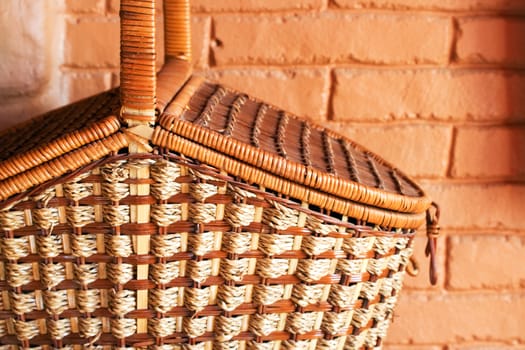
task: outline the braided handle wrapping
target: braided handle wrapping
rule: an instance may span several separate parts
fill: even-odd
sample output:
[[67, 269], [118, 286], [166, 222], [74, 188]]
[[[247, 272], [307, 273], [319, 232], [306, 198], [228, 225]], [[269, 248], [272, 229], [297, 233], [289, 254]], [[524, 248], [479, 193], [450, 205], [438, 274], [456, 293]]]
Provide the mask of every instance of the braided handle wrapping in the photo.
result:
[[[155, 15], [155, 0], [121, 0], [120, 10], [121, 26], [121, 68], [120, 68], [122, 116], [127, 121], [133, 121], [141, 123], [151, 123], [156, 121], [156, 53], [155, 48], [156, 34], [161, 28], [156, 28]], [[165, 52], [167, 57], [182, 59], [187, 61], [191, 60], [190, 10], [189, 0], [164, 0], [165, 34]]]

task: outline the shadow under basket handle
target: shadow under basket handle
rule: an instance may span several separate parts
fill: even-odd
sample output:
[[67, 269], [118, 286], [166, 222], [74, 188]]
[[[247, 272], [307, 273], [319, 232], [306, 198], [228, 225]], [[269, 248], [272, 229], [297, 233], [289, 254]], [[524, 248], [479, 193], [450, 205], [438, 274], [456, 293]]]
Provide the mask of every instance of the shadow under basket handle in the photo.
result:
[[[120, 75], [121, 87], [120, 91], [122, 108], [121, 115], [124, 120], [146, 123], [153, 123], [156, 119], [156, 32], [155, 9], [155, 2], [161, 0], [121, 0], [120, 10], [121, 30], [121, 50]], [[190, 0], [164, 0], [164, 24], [165, 50], [166, 58], [177, 58], [187, 61], [191, 60]]]

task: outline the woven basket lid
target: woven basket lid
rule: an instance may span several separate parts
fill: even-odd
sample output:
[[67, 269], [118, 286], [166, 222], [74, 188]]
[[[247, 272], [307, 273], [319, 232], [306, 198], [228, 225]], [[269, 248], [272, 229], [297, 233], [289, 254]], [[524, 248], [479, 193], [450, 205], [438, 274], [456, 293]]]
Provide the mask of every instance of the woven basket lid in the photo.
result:
[[[154, 146], [166, 148], [220, 169], [224, 169], [248, 183], [253, 183], [302, 201], [308, 201], [321, 208], [349, 215], [368, 222], [397, 227], [418, 227], [424, 220], [424, 212], [428, 206], [428, 199], [420, 188], [405, 175], [379, 157], [348, 139], [308, 121], [294, 116], [278, 108], [218, 84], [193, 77], [179, 89], [172, 89], [170, 83], [184, 80], [187, 74], [182, 61], [168, 63], [158, 80], [166, 86], [165, 96], [176, 94], [169, 103], [165, 103], [151, 140]], [[118, 90], [112, 90], [48, 113], [29, 122], [0, 134], [0, 141], [4, 146], [0, 153], [0, 199], [7, 203], [15, 197], [25, 196], [28, 191], [108, 155], [122, 151], [138, 137], [117, 116], [121, 107]]]
[[283, 110], [240, 92], [235, 91], [222, 85], [194, 77], [184, 86], [182, 90], [166, 108], [159, 119], [156, 133], [152, 142], [165, 146], [160, 140], [160, 135], [164, 132], [169, 132], [255, 167], [298, 184], [359, 203], [403, 213], [423, 213], [431, 203], [422, 190], [405, 174], [378, 156], [347, 138], [307, 120], [293, 115]]
[[[145, 152], [165, 150], [178, 153], [236, 176], [242, 181], [260, 186], [326, 211], [332, 211], [371, 223], [388, 227], [415, 228], [423, 223], [430, 201], [419, 187], [406, 175], [376, 155], [341, 135], [242, 93], [191, 75], [191, 65], [186, 57], [167, 57], [163, 69], [156, 75], [154, 54], [148, 69], [139, 70], [148, 74], [146, 83], [142, 80], [133, 81], [137, 74], [133, 51], [126, 57], [128, 50], [138, 50], [133, 46], [122, 42], [121, 90], [109, 91], [54, 111], [0, 134], [0, 143], [4, 146], [0, 151], [0, 199], [2, 208], [62, 175], [69, 173], [111, 154], [127, 151], [130, 144], [140, 144], [139, 150]], [[154, 109], [145, 111], [141, 106], [134, 108], [133, 102], [143, 103], [142, 94], [148, 95], [154, 103]], [[122, 38], [136, 34], [133, 30], [129, 31], [123, 18]], [[149, 85], [152, 81], [150, 94], [137, 90], [137, 86]], [[127, 1], [121, 14], [126, 14], [136, 1]], [[141, 66], [145, 59], [141, 55], [137, 64]], [[140, 0], [147, 4], [151, 0]], [[154, 45], [154, 40], [147, 45]]]

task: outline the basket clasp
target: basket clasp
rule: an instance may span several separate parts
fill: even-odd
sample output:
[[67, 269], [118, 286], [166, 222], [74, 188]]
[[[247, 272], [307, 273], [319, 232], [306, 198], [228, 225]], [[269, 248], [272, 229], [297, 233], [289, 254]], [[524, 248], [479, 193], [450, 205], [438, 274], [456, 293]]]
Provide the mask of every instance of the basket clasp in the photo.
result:
[[427, 210], [426, 217], [427, 239], [427, 243], [425, 251], [426, 257], [430, 256], [429, 278], [432, 285], [436, 285], [438, 277], [436, 257], [437, 245], [437, 239], [440, 234], [439, 220], [440, 216], [440, 209], [437, 203], [432, 202], [431, 207]]

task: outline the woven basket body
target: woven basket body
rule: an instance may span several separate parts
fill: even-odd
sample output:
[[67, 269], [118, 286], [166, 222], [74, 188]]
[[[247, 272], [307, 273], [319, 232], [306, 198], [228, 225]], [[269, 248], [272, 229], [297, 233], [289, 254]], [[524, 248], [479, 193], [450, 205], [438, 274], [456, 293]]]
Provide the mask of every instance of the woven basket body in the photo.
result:
[[[375, 348], [384, 337], [403, 279], [405, 266], [411, 254], [411, 233], [389, 232], [355, 224], [349, 219], [339, 220], [310, 209], [307, 202], [297, 203], [213, 169], [209, 169], [177, 156], [114, 156], [90, 170], [69, 176], [40, 194], [0, 214], [1, 229], [7, 234], [1, 238], [3, 308], [0, 332], [3, 344], [18, 344], [25, 348], [40, 345], [57, 348], [94, 342], [99, 345], [133, 346], [160, 345], [172, 349], [303, 349]], [[148, 215], [139, 217], [138, 208]]]
[[[430, 201], [412, 181], [388, 163], [345, 138], [246, 95], [191, 76], [186, 61], [168, 59], [158, 77], [153, 64], [155, 109], [143, 108], [143, 93], [132, 88], [137, 66], [128, 66], [125, 41], [123, 47], [123, 75], [121, 90], [110, 91], [50, 113], [0, 136], [4, 148], [0, 153], [0, 284], [0, 348], [84, 349], [89, 348], [214, 349], [380, 349], [391, 319], [410, 257], [415, 229], [423, 223]], [[138, 3], [147, 4], [146, 0], [126, 0], [122, 4], [123, 25], [146, 10], [129, 10]], [[188, 4], [169, 3], [165, 6], [188, 9]], [[428, 249], [434, 255], [433, 240]]]

